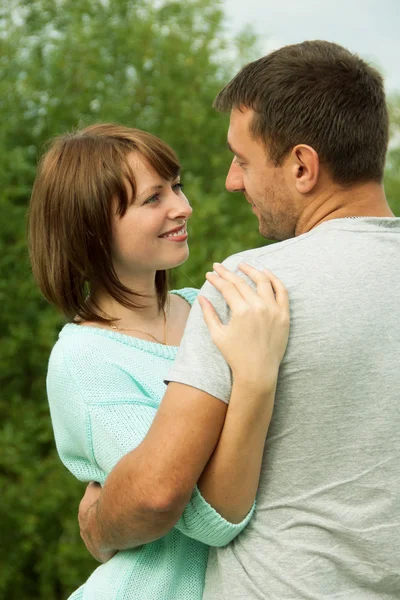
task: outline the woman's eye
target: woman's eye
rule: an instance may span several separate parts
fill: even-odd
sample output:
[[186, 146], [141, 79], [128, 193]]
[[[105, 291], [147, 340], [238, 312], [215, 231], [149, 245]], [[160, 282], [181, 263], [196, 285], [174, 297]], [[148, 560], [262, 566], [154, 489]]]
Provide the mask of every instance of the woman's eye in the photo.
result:
[[145, 206], [147, 204], [153, 204], [159, 200], [159, 194], [155, 194], [149, 198], [144, 202]]
[[[160, 201], [160, 194], [158, 193], [152, 196], [146, 200], [144, 201], [143, 205], [152, 204], [154, 204]], [[183, 188], [183, 183], [179, 182], [172, 185], [172, 188], [174, 192], [180, 192]]]

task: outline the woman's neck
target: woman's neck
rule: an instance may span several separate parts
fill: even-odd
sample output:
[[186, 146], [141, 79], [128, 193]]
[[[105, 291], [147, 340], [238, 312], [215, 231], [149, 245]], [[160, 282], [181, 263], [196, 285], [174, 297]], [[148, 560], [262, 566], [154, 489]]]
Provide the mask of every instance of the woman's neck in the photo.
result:
[[127, 297], [139, 308], [131, 308], [124, 306], [105, 292], [100, 292], [96, 294], [96, 302], [103, 313], [116, 320], [116, 324], [126, 328], [134, 327], [137, 323], [151, 323], [157, 321], [162, 315], [159, 304], [154, 274], [152, 277], [138, 277], [131, 281], [123, 280], [122, 284], [135, 292]]

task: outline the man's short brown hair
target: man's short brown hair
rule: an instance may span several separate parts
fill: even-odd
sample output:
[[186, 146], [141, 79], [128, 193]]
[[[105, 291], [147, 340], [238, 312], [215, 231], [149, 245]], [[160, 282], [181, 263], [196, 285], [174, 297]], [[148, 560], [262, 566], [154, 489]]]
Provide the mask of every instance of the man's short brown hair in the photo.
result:
[[318, 153], [320, 160], [329, 170], [334, 181], [343, 185], [372, 181], [382, 182], [388, 141], [388, 116], [382, 76], [360, 58], [339, 45], [324, 41], [307, 41], [302, 43], [283, 47], [245, 66], [216, 97], [213, 107], [222, 112], [245, 108], [253, 109], [255, 113], [251, 126], [251, 132], [255, 138], [261, 138], [267, 147], [270, 157], [278, 166], [292, 148], [298, 144], [308, 144]]
[[[111, 256], [112, 228], [112, 212], [117, 201], [117, 214], [124, 216], [130, 201], [129, 186], [134, 199], [136, 191], [136, 176], [129, 167], [127, 158], [132, 153], [140, 154], [159, 175], [166, 179], [173, 179], [179, 174], [180, 166], [177, 156], [170, 147], [156, 137], [143, 131], [114, 124], [98, 124], [56, 138], [40, 162], [31, 197], [29, 213], [29, 244], [33, 274], [45, 298], [63, 312], [68, 319], [104, 321], [108, 320], [96, 304], [94, 290], [103, 290], [121, 304], [131, 308], [138, 307], [130, 295], [135, 292], [122, 285], [115, 272]], [[157, 271], [156, 278], [157, 295], [160, 307], [164, 305], [168, 290], [166, 271]]]

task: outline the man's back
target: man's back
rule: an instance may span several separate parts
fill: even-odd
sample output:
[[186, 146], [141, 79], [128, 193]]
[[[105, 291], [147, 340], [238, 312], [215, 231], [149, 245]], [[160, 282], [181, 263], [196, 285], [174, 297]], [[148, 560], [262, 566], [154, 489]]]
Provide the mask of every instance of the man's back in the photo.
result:
[[[287, 285], [292, 309], [291, 331], [288, 348], [281, 367], [274, 413], [267, 440], [255, 516], [245, 532], [226, 548], [211, 551], [204, 598], [208, 600], [236, 599], [319, 600], [326, 598], [380, 600], [400, 598], [400, 505], [399, 459], [400, 455], [400, 370], [397, 363], [400, 350], [400, 278], [397, 273], [400, 259], [400, 219], [349, 218], [327, 221], [307, 234], [282, 243], [231, 257], [225, 264], [233, 270], [241, 260], [272, 270]], [[230, 388], [229, 371], [200, 324], [196, 340], [196, 330], [202, 316], [196, 309], [189, 322], [190, 346], [196, 346], [197, 355], [191, 362], [185, 339], [170, 379], [191, 385], [227, 401]], [[204, 291], [226, 316], [226, 308], [206, 287]]]

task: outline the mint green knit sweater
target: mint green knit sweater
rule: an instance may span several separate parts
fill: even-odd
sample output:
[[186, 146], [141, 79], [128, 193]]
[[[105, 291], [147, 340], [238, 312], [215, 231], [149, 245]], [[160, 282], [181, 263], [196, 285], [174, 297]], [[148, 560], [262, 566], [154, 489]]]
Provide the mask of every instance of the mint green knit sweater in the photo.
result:
[[[107, 476], [120, 458], [139, 444], [147, 433], [165, 390], [164, 380], [177, 352], [176, 347], [157, 344], [104, 329], [67, 324], [62, 330], [51, 354], [48, 370], [47, 389], [51, 415], [58, 452], [65, 466], [81, 481], [97, 481], [103, 484]], [[241, 524], [230, 524], [208, 504], [196, 488], [179, 522], [165, 537], [141, 547], [117, 553], [109, 562], [97, 568], [85, 584], [69, 598], [77, 600], [201, 600], [209, 546], [223, 546], [230, 542], [248, 523], [251, 512]], [[186, 288], [175, 292], [192, 304], [197, 294], [196, 290]]]

